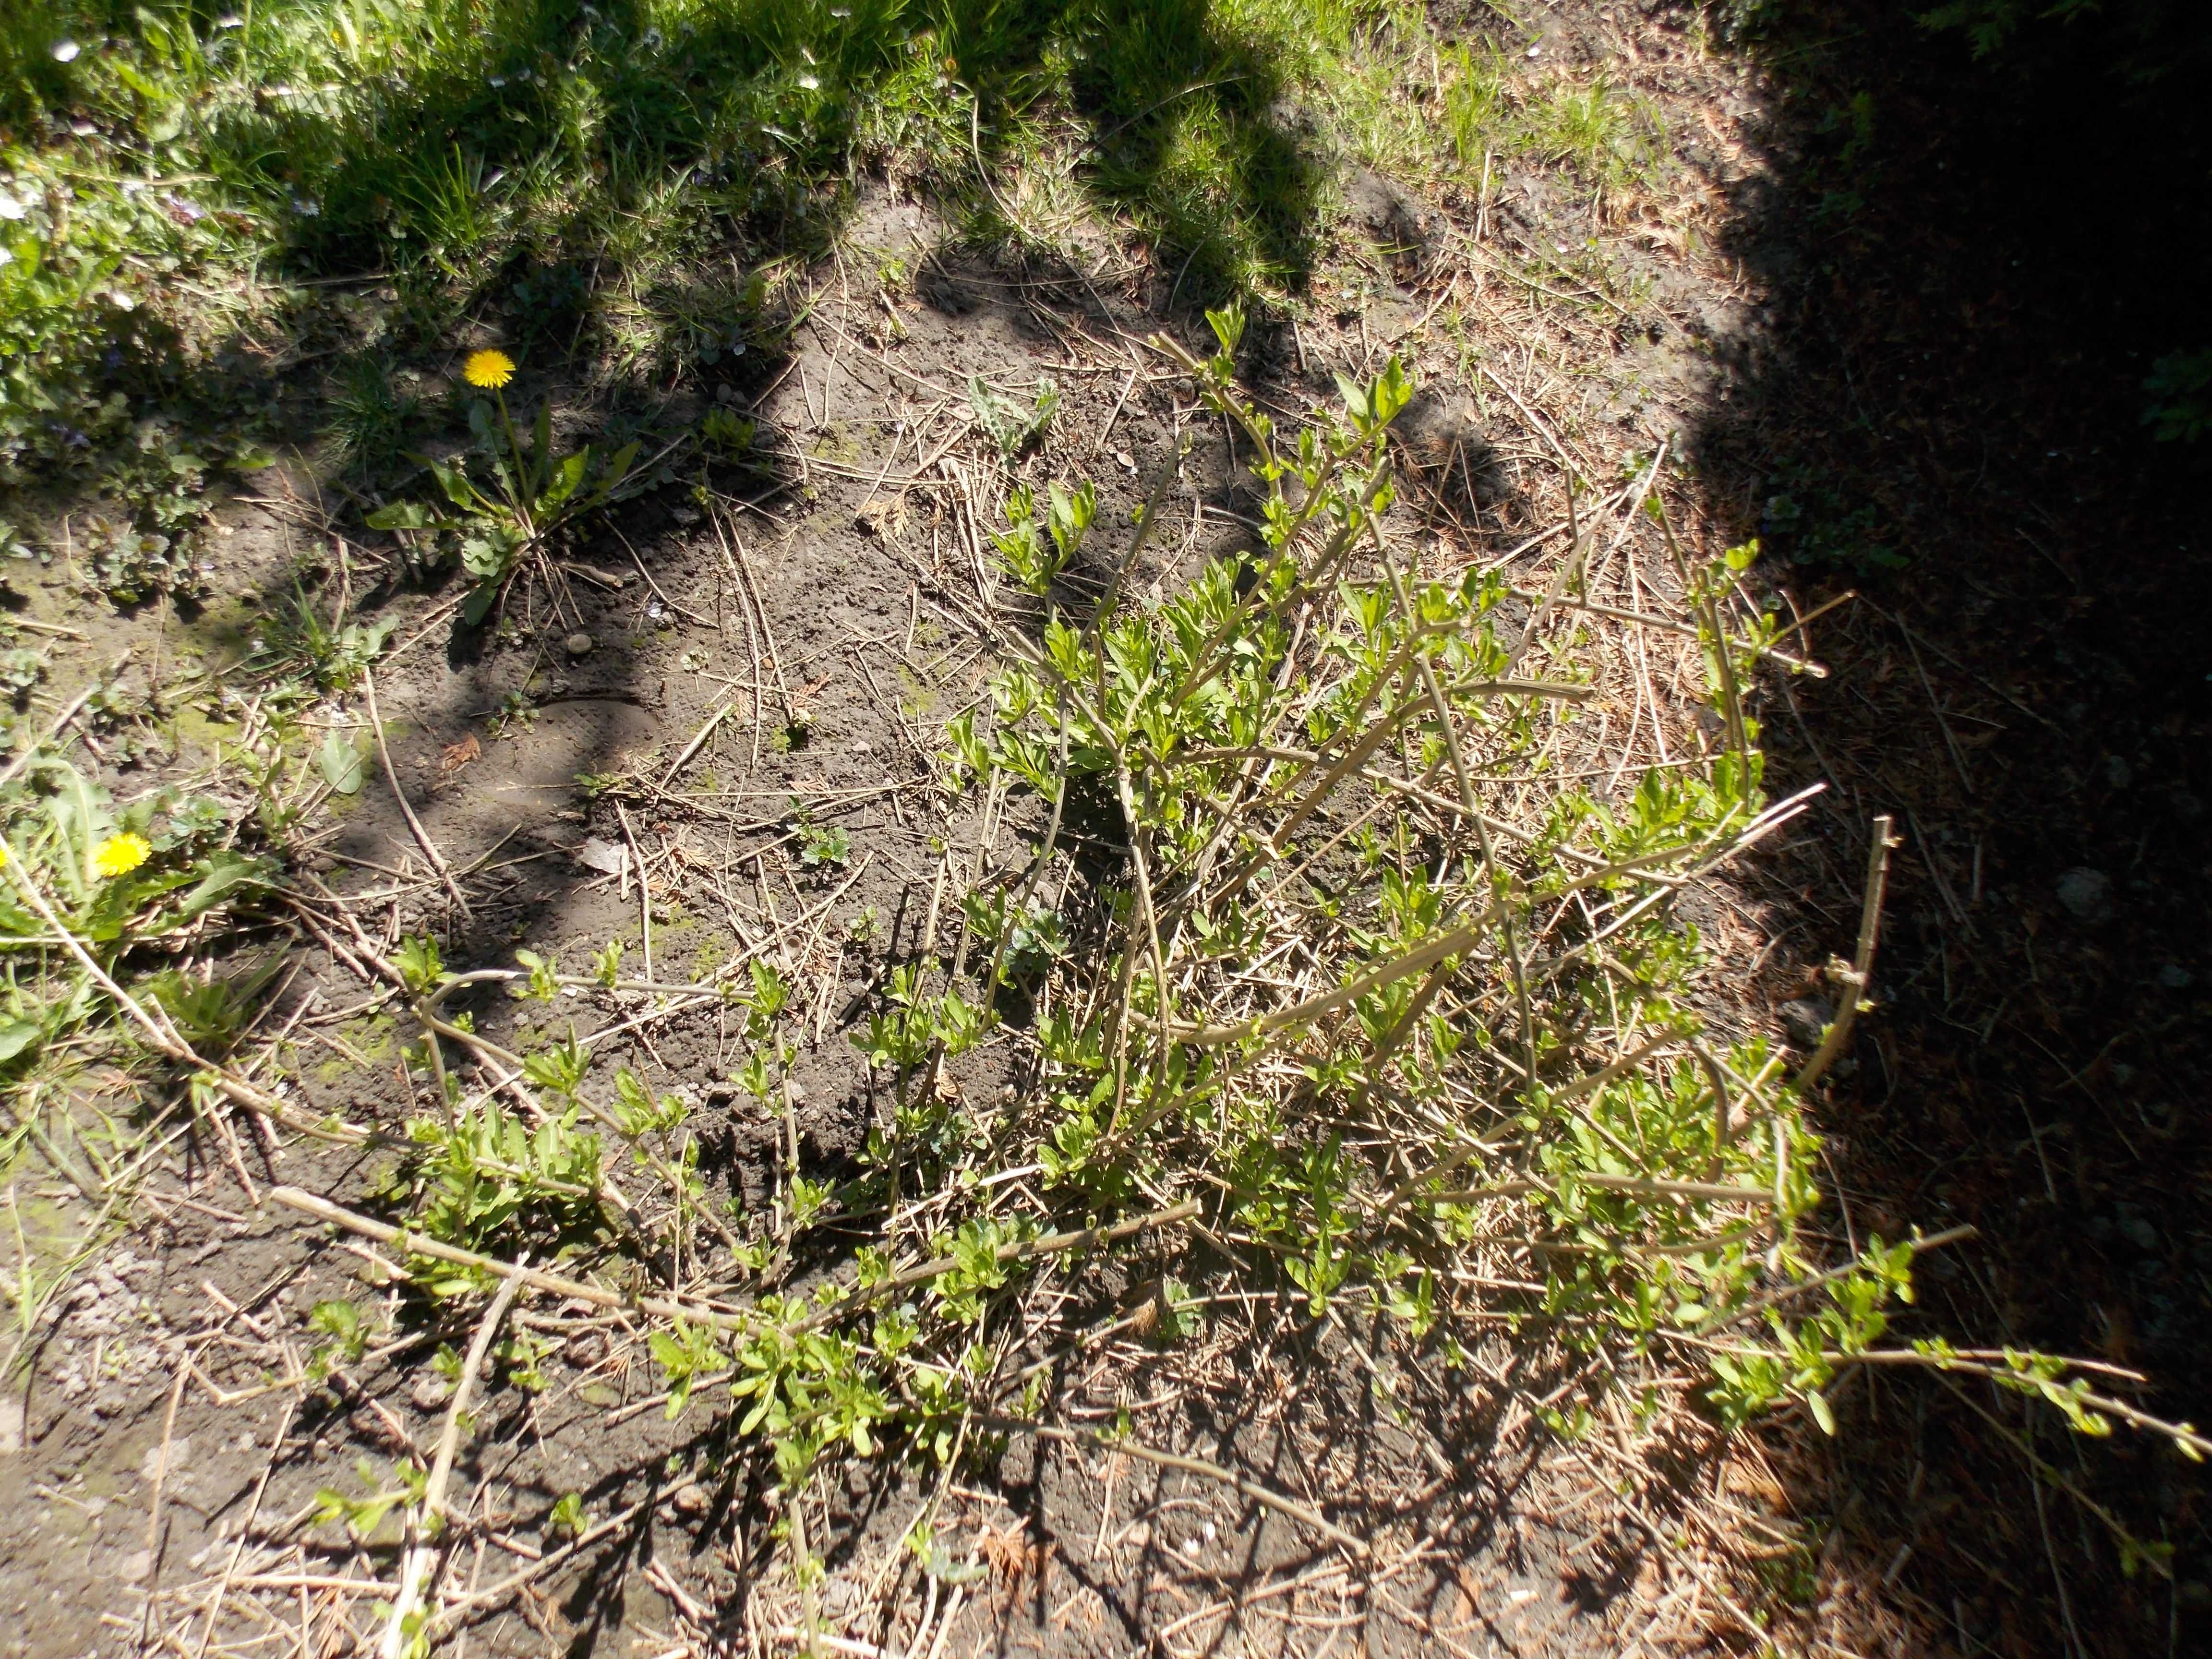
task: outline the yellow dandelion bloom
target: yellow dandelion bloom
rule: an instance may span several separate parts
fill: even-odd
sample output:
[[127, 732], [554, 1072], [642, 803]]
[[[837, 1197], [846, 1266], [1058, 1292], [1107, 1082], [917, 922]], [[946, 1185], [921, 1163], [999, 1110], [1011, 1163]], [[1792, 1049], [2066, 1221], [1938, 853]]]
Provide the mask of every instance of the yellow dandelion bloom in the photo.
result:
[[144, 838], [134, 833], [127, 832], [109, 837], [94, 852], [94, 866], [102, 878], [118, 877], [137, 869], [147, 860], [153, 849]]
[[483, 389], [502, 388], [511, 379], [516, 365], [506, 354], [495, 349], [485, 349], [471, 354], [464, 367], [464, 376], [470, 385]]
[[0, 842], [0, 868], [4, 868], [9, 860], [9, 855], [5, 842]]

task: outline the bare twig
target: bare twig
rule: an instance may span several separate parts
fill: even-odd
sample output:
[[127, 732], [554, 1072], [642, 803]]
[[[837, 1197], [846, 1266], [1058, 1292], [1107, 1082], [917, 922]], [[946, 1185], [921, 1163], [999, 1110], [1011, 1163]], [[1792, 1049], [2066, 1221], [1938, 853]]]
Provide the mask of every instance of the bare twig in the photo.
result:
[[1064, 1443], [1089, 1445], [1212, 1480], [1319, 1533], [1364, 1559], [1371, 1553], [1369, 1543], [1328, 1520], [1317, 1510], [1221, 1466], [1205, 1460], [1159, 1450], [1126, 1437], [1110, 1438], [1092, 1431], [1063, 1428], [1009, 1417], [979, 1417], [979, 1425], [1000, 1433], [1025, 1433]]
[[413, 836], [464, 920], [472, 915], [470, 908], [438, 848], [416, 816], [400, 783], [390, 753], [379, 710], [373, 674], [363, 669], [362, 683], [371, 726], [383, 769], [390, 787]]
[[1861, 921], [1854, 962], [1845, 978], [1838, 1012], [1814, 1055], [1793, 1081], [1792, 1089], [1802, 1095], [1818, 1081], [1842, 1053], [1868, 988], [1877, 942], [1891, 849], [1898, 844], [1893, 836], [1893, 819], [1886, 814], [1876, 817], [1869, 851]]
[[503, 1279], [479, 1324], [457, 1379], [414, 1528], [416, 1535], [403, 1559], [399, 1587], [379, 1649], [380, 1659], [401, 1659], [409, 1649], [419, 1605], [439, 1552], [428, 1535], [439, 1526], [470, 1395], [498, 1328], [525, 1281], [518, 1275]]
[[152, 1478], [147, 1538], [148, 1569], [147, 1599], [141, 1633], [142, 1648], [149, 1632], [158, 1602], [162, 1552], [161, 1521], [164, 1494], [173, 1449], [175, 1423], [185, 1386], [192, 1370], [189, 1358], [179, 1344], [175, 1349], [175, 1375], [164, 1415], [162, 1431]]

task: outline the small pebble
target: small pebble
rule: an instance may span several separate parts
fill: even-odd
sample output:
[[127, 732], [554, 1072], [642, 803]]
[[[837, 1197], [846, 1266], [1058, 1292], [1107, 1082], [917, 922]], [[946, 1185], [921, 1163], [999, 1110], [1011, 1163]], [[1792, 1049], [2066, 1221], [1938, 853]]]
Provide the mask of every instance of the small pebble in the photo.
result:
[[1790, 1043], [1802, 1049], [1809, 1050], [1818, 1048], [1833, 1016], [1833, 1011], [1824, 1000], [1808, 997], [1784, 1003], [1778, 1009]]
[[427, 1413], [441, 1409], [451, 1396], [452, 1388], [446, 1379], [433, 1373], [418, 1378], [410, 1393], [410, 1402], [416, 1410]]
[[695, 1516], [704, 1513], [708, 1507], [709, 1497], [705, 1489], [697, 1483], [688, 1482], [676, 1489], [672, 1496], [672, 1506], [680, 1516]]
[[149, 1446], [144, 1452], [140, 1467], [140, 1478], [149, 1485], [158, 1477], [167, 1481], [176, 1480], [191, 1462], [192, 1449], [191, 1436], [175, 1436], [165, 1448], [160, 1442]]
[[2066, 909], [2082, 921], [2098, 921], [2109, 913], [2112, 883], [2106, 873], [2090, 867], [2077, 867], [2065, 872], [2056, 884], [2056, 895]]
[[595, 643], [592, 636], [586, 633], [578, 632], [568, 635], [564, 642], [566, 651], [572, 656], [581, 657], [592, 652]]

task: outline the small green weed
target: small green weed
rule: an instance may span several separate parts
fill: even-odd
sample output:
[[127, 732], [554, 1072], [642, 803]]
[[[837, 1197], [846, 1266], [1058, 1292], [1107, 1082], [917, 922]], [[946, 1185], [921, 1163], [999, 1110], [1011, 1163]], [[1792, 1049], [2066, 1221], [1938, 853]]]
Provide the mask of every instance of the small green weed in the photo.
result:
[[1852, 500], [1808, 464], [1793, 463], [1778, 467], [1772, 481], [1782, 487], [1768, 496], [1762, 518], [1762, 538], [1771, 542], [1778, 553], [1796, 565], [1843, 568], [1868, 574], [1901, 568], [1911, 563], [1910, 554], [1893, 545], [1886, 517], [1877, 502]]
[[1058, 386], [1049, 376], [1040, 374], [1029, 407], [991, 389], [979, 376], [970, 376], [968, 386], [969, 404], [976, 423], [991, 438], [1004, 456], [1011, 458], [1042, 441], [1061, 401]]
[[20, 708], [29, 692], [46, 677], [47, 663], [45, 653], [24, 647], [12, 647], [0, 653], [0, 687], [11, 696]]
[[209, 589], [204, 574], [196, 566], [192, 542], [88, 514], [82, 525], [82, 555], [91, 585], [121, 605], [132, 605], [162, 593], [189, 599], [204, 596]]
[[1547, 158], [1565, 162], [1589, 184], [1613, 191], [1648, 179], [1664, 151], [1655, 115], [1644, 105], [1617, 94], [1601, 77], [1585, 88], [1558, 83], [1522, 112], [1520, 138], [1522, 146]]
[[2142, 418], [2158, 441], [2196, 443], [2212, 434], [2212, 350], [2192, 353], [2173, 352], [2158, 359], [2143, 386], [2151, 399]]
[[548, 1535], [572, 1540], [580, 1537], [589, 1527], [589, 1517], [580, 1493], [570, 1492], [562, 1494], [548, 1513], [544, 1525]]
[[1446, 56], [1454, 71], [1444, 98], [1445, 123], [1452, 149], [1461, 165], [1471, 171], [1479, 171], [1498, 141], [1500, 121], [1504, 111], [1504, 64], [1498, 50], [1486, 43], [1480, 48], [1463, 43]]
[[738, 461], [750, 453], [757, 434], [757, 422], [738, 416], [734, 411], [719, 406], [710, 410], [701, 422], [701, 436], [705, 447], [726, 461]]
[[326, 623], [317, 603], [296, 586], [289, 604], [260, 620], [255, 650], [247, 662], [250, 672], [274, 679], [299, 678], [327, 692], [351, 690], [383, 651], [397, 623], [391, 620]]
[[851, 853], [850, 836], [842, 825], [810, 825], [801, 829], [799, 858], [801, 864], [819, 870], [842, 868], [849, 860]]
[[372, 477], [388, 469], [399, 459], [409, 428], [417, 417], [421, 399], [404, 387], [394, 360], [383, 351], [371, 350], [353, 357], [338, 370], [329, 398], [329, 439], [334, 459], [359, 473]]
[[442, 509], [415, 501], [393, 503], [368, 515], [371, 527], [404, 532], [434, 532], [458, 544], [459, 562], [476, 584], [461, 610], [471, 626], [482, 622], [520, 563], [565, 526], [614, 500], [641, 447], [635, 439], [608, 453], [596, 454], [588, 443], [565, 455], [555, 455], [550, 398], [541, 403], [527, 445], [519, 437], [509, 415], [503, 391], [515, 368], [504, 353], [484, 349], [470, 356], [465, 374], [471, 386], [492, 392], [491, 400], [474, 399], [468, 406], [475, 453], [485, 459], [493, 481], [490, 489], [479, 488], [463, 462], [443, 463], [424, 455], [416, 458], [431, 474], [446, 498]]

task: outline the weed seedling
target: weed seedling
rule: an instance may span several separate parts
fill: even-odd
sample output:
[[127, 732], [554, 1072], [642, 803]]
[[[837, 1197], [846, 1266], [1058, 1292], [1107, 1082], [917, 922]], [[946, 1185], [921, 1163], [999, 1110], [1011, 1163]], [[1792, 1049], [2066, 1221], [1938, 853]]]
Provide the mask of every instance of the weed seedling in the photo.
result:
[[463, 374], [469, 386], [492, 395], [468, 404], [474, 452], [484, 459], [493, 482], [488, 489], [473, 480], [464, 461], [447, 464], [418, 453], [416, 459], [429, 471], [445, 497], [443, 507], [399, 501], [368, 515], [371, 527], [405, 532], [439, 531], [459, 542], [460, 563], [477, 583], [462, 607], [464, 618], [472, 626], [482, 622], [524, 558], [536, 554], [559, 529], [614, 499], [641, 446], [635, 440], [604, 455], [587, 444], [563, 456], [555, 454], [550, 396], [542, 402], [526, 445], [514, 426], [503, 393], [516, 366], [502, 351], [486, 349], [471, 355]]
[[976, 424], [990, 437], [1004, 456], [1009, 459], [1042, 441], [1060, 402], [1060, 392], [1050, 376], [1039, 375], [1031, 403], [1026, 407], [990, 388], [979, 376], [971, 376], [967, 386], [969, 405]]
[[798, 860], [804, 866], [818, 872], [843, 868], [851, 856], [851, 837], [842, 825], [826, 825], [817, 822], [811, 809], [795, 796], [791, 800], [791, 821], [799, 842]]

